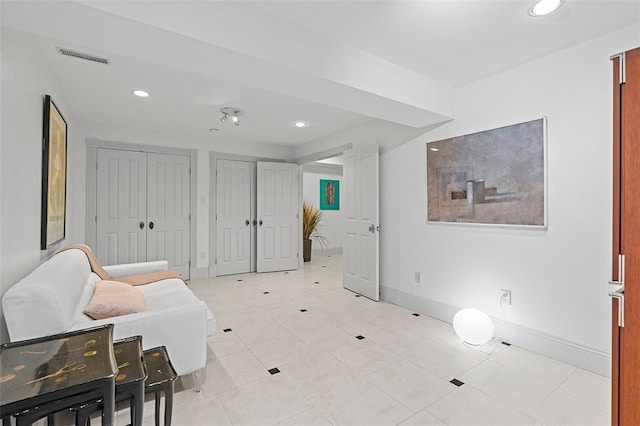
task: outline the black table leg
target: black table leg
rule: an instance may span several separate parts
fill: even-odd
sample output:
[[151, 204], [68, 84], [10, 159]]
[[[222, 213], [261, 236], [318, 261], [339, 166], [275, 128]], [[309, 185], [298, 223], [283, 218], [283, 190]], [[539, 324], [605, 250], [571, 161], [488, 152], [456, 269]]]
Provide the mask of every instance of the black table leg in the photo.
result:
[[172, 414], [173, 401], [174, 389], [174, 383], [172, 380], [167, 387], [168, 389], [165, 390], [165, 413], [164, 426], [171, 426]]
[[103, 403], [102, 422], [102, 426], [114, 426], [115, 399], [115, 383], [112, 379], [105, 384], [103, 391]]
[[159, 390], [155, 392], [155, 426], [160, 426], [160, 407], [161, 397], [161, 393]]

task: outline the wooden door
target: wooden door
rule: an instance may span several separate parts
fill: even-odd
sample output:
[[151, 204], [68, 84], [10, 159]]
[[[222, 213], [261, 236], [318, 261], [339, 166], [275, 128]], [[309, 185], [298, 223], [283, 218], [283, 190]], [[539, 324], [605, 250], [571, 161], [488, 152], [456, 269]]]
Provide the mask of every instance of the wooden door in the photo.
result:
[[169, 269], [178, 271], [185, 279], [189, 279], [190, 238], [190, 157], [183, 156], [149, 153], [147, 159], [148, 168], [147, 187], [147, 261], [167, 260], [169, 264]]
[[298, 194], [298, 166], [294, 164], [282, 163], [257, 162], [257, 216], [258, 220], [257, 235], [257, 272], [265, 272], [298, 269], [298, 248], [301, 243], [299, 239]]
[[640, 48], [613, 57], [614, 63], [614, 136], [613, 217], [612, 284], [617, 284], [618, 289], [612, 293], [612, 388], [612, 425], [640, 425], [640, 404], [638, 404], [638, 395], [640, 391], [640, 178]]
[[97, 156], [97, 175], [96, 198], [97, 202], [96, 229], [96, 256], [103, 265], [140, 262], [146, 260], [147, 200], [146, 192], [147, 184], [147, 157], [145, 153], [104, 149], [99, 149]]
[[216, 263], [217, 275], [224, 275], [251, 272], [251, 260], [254, 250], [251, 243], [252, 229], [252, 222], [255, 216], [252, 212], [252, 204], [251, 200], [255, 193], [252, 170], [256, 164], [242, 161], [217, 160], [216, 167], [217, 172], [216, 219]]
[[379, 301], [379, 240], [378, 236], [379, 228], [379, 178], [379, 159], [378, 146], [376, 142], [356, 147], [344, 153], [344, 173], [343, 182], [345, 189], [345, 206], [347, 219], [345, 245], [343, 253], [343, 287], [363, 295], [375, 301]]

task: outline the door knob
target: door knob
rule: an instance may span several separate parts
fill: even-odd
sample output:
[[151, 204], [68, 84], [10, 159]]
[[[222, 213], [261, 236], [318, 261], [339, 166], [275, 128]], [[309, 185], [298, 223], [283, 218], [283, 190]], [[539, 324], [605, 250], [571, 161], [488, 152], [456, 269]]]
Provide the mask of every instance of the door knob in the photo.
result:
[[256, 226], [257, 222], [256, 219], [253, 219], [252, 224], [254, 226]]
[[144, 222], [142, 221], [140, 221], [139, 226], [140, 229], [144, 229]]
[[261, 227], [263, 223], [263, 221], [262, 220], [258, 220], [260, 221], [258, 222]]
[[149, 229], [153, 229], [154, 228], [154, 224], [155, 223], [151, 222], [149, 224]]
[[249, 219], [245, 220], [245, 226], [249, 226], [250, 225], [250, 221], [248, 220]]
[[625, 255], [623, 254], [619, 254], [618, 257], [618, 281], [609, 281], [609, 284], [614, 285], [619, 285], [624, 286], [625, 284]]
[[373, 224], [368, 228], [369, 232], [374, 233], [375, 233], [375, 227]]
[[609, 296], [612, 298], [618, 299], [618, 327], [624, 327], [624, 287], [622, 287], [615, 291], [609, 292]]

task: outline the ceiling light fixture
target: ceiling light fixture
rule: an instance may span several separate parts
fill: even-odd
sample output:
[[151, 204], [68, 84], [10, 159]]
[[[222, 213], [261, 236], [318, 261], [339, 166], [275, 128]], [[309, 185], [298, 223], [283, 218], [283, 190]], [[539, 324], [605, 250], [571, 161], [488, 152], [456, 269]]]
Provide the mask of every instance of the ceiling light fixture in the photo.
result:
[[303, 128], [308, 126], [308, 123], [303, 121], [295, 121], [292, 125], [298, 128]]
[[236, 126], [240, 126], [240, 117], [244, 116], [245, 111], [239, 108], [235, 107], [225, 107], [221, 109], [222, 115], [220, 119], [221, 123], [225, 123], [230, 116], [232, 121]]
[[543, 16], [551, 13], [558, 9], [563, 3], [563, 0], [540, 0], [534, 4], [529, 10], [529, 15], [534, 17]]
[[138, 97], [140, 97], [145, 98], [150, 96], [150, 93], [144, 90], [138, 89], [136, 89], [132, 91], [132, 94]]

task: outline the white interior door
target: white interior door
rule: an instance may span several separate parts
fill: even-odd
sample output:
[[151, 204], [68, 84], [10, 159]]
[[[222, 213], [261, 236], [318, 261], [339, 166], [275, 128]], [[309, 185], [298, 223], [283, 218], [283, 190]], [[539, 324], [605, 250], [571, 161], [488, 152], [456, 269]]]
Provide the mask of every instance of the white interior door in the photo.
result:
[[97, 156], [97, 214], [96, 218], [97, 236], [96, 256], [101, 264], [106, 265], [146, 261], [147, 201], [147, 154], [139, 152], [99, 149]]
[[242, 273], [251, 271], [252, 248], [251, 237], [253, 227], [252, 220], [256, 217], [252, 212], [252, 204], [251, 199], [255, 196], [252, 192], [252, 182], [254, 163], [240, 161], [222, 160], [217, 160], [216, 167], [217, 171], [216, 234], [216, 261], [217, 275], [224, 275]]
[[185, 279], [189, 279], [190, 239], [190, 158], [186, 156], [170, 155], [111, 149], [97, 149], [96, 209], [96, 256], [103, 265], [140, 262], [152, 260], [168, 260], [170, 268], [178, 271]]
[[169, 264], [169, 269], [176, 270], [185, 278], [189, 279], [190, 239], [190, 157], [182, 156], [148, 153], [147, 207], [147, 261], [167, 260]]
[[299, 245], [298, 220], [298, 166], [294, 164], [280, 163], [257, 162], [257, 217], [258, 221], [257, 234], [257, 272], [264, 272], [296, 269], [298, 265], [298, 249]]
[[345, 190], [344, 201], [347, 219], [345, 244], [343, 252], [343, 287], [376, 301], [379, 300], [379, 187], [379, 156], [377, 142], [358, 146], [344, 153], [344, 170], [343, 183]]

